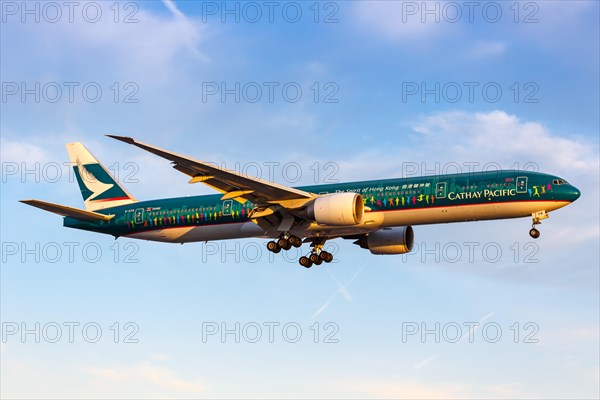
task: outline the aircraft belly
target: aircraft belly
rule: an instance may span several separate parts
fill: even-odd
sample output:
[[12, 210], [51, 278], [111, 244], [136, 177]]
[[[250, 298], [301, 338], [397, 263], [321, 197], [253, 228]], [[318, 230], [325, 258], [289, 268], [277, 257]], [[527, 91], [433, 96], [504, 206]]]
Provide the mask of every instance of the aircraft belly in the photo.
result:
[[246, 222], [242, 223], [236, 223], [206, 226], [174, 227], [165, 229], [161, 229], [127, 235], [127, 237], [139, 239], [155, 241], [180, 243], [204, 241], [232, 239], [254, 237], [262, 237], [266, 234], [260, 227], [251, 222]]

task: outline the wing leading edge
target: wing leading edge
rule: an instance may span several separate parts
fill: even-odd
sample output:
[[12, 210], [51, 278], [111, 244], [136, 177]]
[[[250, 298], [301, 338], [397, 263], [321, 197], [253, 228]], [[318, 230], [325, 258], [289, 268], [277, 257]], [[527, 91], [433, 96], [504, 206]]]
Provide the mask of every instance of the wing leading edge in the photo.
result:
[[206, 162], [194, 159], [147, 144], [139, 142], [130, 137], [111, 135], [105, 135], [114, 139], [136, 146], [161, 157], [171, 161], [175, 169], [191, 177], [189, 183], [203, 183], [224, 194], [222, 199], [246, 199], [258, 205], [277, 204], [298, 201], [302, 203], [317, 197], [315, 194], [253, 177], [249, 177], [234, 171], [228, 170]]

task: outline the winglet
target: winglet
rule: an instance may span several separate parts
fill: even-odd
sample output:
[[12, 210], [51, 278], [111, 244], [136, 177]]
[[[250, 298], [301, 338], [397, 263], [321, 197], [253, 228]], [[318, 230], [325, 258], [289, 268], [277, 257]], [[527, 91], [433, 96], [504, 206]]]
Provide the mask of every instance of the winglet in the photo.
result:
[[135, 140], [133, 138], [124, 136], [112, 135], [108, 134], [104, 136], [106, 136], [129, 144], [134, 144], [135, 142]]

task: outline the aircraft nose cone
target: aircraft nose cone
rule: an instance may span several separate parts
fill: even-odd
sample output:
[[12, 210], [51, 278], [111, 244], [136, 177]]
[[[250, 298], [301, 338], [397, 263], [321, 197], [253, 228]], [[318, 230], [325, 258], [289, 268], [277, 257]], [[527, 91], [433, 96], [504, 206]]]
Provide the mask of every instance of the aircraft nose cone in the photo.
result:
[[581, 194], [581, 193], [578, 188], [573, 187], [572, 192], [571, 190], [569, 194], [570, 199], [568, 199], [572, 202], [573, 202], [579, 198]]

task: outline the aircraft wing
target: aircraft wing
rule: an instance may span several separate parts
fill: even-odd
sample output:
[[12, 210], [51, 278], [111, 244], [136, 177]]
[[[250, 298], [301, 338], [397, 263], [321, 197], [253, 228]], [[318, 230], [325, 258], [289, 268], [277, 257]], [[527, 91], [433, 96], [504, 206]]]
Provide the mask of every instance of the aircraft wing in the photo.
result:
[[297, 203], [301, 204], [316, 197], [315, 194], [256, 178], [246, 176], [237, 172], [221, 168], [213, 164], [191, 158], [139, 142], [130, 137], [106, 135], [110, 137], [141, 148], [147, 151], [171, 161], [175, 169], [186, 174], [191, 177], [190, 183], [203, 183], [215, 189], [224, 194], [221, 200], [232, 199], [246, 199], [258, 205], [289, 203]]

